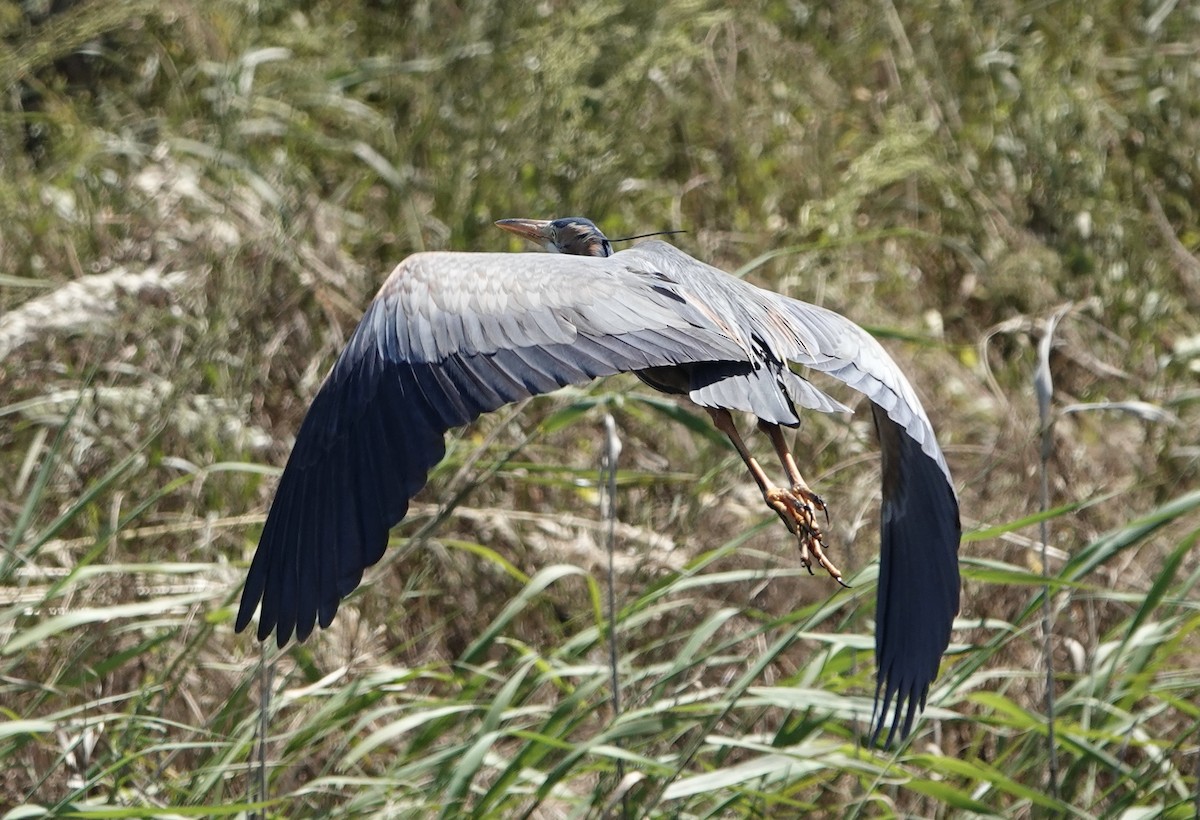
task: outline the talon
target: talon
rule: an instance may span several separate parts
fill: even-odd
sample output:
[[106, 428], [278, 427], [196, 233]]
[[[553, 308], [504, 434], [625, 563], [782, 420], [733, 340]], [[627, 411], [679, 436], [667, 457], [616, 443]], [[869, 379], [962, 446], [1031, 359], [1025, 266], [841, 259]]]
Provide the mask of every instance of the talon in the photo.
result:
[[843, 587], [847, 586], [843, 580], [841, 571], [825, 555], [823, 534], [815, 519], [814, 508], [823, 511], [828, 521], [828, 510], [822, 499], [809, 490], [795, 489], [790, 491], [777, 488], [771, 488], [764, 492], [764, 498], [768, 504], [781, 517], [791, 533], [797, 537], [801, 565], [814, 575], [813, 562], [817, 563]]
[[807, 504], [823, 513], [827, 524], [830, 523], [830, 516], [828, 506], [821, 497], [805, 485], [799, 484], [792, 487], [792, 493], [799, 498], [804, 500]]

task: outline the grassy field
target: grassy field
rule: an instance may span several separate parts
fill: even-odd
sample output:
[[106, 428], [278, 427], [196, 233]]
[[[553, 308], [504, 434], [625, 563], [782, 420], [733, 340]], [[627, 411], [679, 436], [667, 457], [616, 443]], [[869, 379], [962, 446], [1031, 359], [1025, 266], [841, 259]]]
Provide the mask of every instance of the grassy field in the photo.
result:
[[[209, 816], [263, 811], [276, 816], [787, 817], [810, 811], [848, 816], [1193, 817], [1200, 806], [1200, 348], [1200, 13], [1191, 3], [846, 2], [670, 3], [307, 2], [80, 2], [49, 16], [49, 4], [0, 0], [0, 725], [0, 818]], [[964, 522], [962, 611], [927, 713], [909, 744], [887, 751], [861, 745], [871, 710], [879, 467], [869, 416], [858, 397], [819, 382], [859, 410], [852, 420], [811, 416], [796, 436], [803, 470], [832, 508], [831, 543], [853, 589], [801, 571], [792, 539], [762, 504], [733, 451], [699, 411], [621, 377], [507, 408], [448, 436], [448, 452], [379, 565], [326, 631], [281, 653], [231, 629], [234, 609], [278, 473], [310, 398], [383, 276], [414, 250], [525, 251], [493, 219], [586, 214], [612, 236], [676, 228], [687, 252], [785, 293], [841, 311], [878, 334], [919, 387], [958, 483]], [[622, 438], [615, 546], [621, 712], [613, 709], [606, 606], [608, 527], [599, 511], [606, 414]], [[1044, 423], [1034, 387], [1037, 372], [1051, 389]]]

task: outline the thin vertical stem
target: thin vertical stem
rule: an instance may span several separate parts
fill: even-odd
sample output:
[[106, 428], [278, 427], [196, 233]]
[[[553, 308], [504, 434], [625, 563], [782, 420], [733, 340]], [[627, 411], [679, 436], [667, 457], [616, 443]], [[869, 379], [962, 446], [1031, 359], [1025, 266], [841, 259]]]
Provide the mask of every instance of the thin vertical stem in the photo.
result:
[[[268, 658], [268, 642], [263, 640], [260, 644], [259, 676], [260, 680], [260, 693], [257, 760], [257, 800], [264, 803], [269, 799], [266, 754], [267, 741], [270, 724], [269, 720], [273, 664]], [[253, 816], [262, 816], [256, 812]]]
[[[1198, 745], [1197, 751], [1195, 771], [1196, 792], [1195, 797], [1195, 808], [1196, 816], [1200, 818], [1200, 745]], [[1198, 739], [1200, 739], [1200, 733], [1198, 733]]]
[[[1040, 470], [1040, 506], [1044, 514], [1050, 508], [1049, 461], [1053, 453], [1053, 417], [1052, 410], [1053, 384], [1049, 361], [1056, 325], [1072, 306], [1067, 304], [1048, 317], [1038, 349], [1038, 365], [1034, 379], [1041, 429]], [[1048, 768], [1047, 774], [1049, 791], [1056, 800], [1060, 797], [1060, 780], [1056, 741], [1055, 680], [1053, 657], [1053, 611], [1050, 587], [1048, 583], [1043, 589], [1042, 621], [1043, 635], [1043, 660], [1046, 672], [1045, 695], [1047, 722]], [[1049, 558], [1048, 554], [1049, 524], [1044, 517], [1040, 525], [1042, 574], [1044, 578], [1049, 578]]]
[[[605, 450], [601, 466], [601, 513], [607, 523], [607, 544], [608, 560], [607, 583], [608, 635], [613, 712], [614, 721], [620, 716], [622, 708], [617, 635], [617, 617], [615, 555], [616, 544], [615, 527], [616, 522], [617, 462], [622, 445], [617, 432], [615, 421], [610, 413], [604, 416], [605, 430]], [[618, 760], [616, 769], [619, 788], [623, 788], [625, 774], [623, 761]], [[628, 816], [627, 791], [622, 797], [623, 815]]]

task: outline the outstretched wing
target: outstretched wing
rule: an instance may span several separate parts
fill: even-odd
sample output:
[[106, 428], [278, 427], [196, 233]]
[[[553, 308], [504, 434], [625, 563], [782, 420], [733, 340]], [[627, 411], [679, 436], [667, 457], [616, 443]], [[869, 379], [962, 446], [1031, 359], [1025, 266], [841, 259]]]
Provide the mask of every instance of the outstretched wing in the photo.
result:
[[[897, 731], [906, 736], [935, 676], [959, 608], [960, 587], [957, 555], [961, 534], [958, 504], [948, 468], [929, 420], [908, 379], [876, 339], [852, 321], [832, 311], [758, 288], [694, 259], [666, 243], [654, 241], [624, 253], [631, 266], [657, 271], [689, 300], [719, 318], [727, 334], [741, 345], [761, 349], [768, 360], [785, 360], [829, 374], [865, 395], [871, 402], [882, 453], [881, 552], [876, 614], [877, 708], [872, 733], [873, 743], [885, 727], [893, 699], [896, 705], [886, 743]], [[733, 408], [760, 394], [739, 383], [727, 380], [706, 388]], [[799, 405], [831, 411], [802, 395], [792, 398]], [[763, 414], [762, 409], [748, 407], [770, 421], [788, 421]], [[693, 391], [692, 398], [703, 403], [706, 396]]]
[[917, 710], [923, 709], [931, 682], [935, 679], [960, 605], [958, 554], [961, 532], [958, 502], [947, 465], [928, 418], [909, 381], [881, 345], [860, 327], [832, 311], [769, 293], [778, 302], [804, 340], [804, 350], [791, 360], [835, 377], [864, 394], [870, 400], [882, 453], [881, 550], [876, 615], [877, 706], [871, 738], [874, 743], [889, 720], [889, 707], [895, 698], [895, 710], [885, 743], [889, 745], [898, 728], [902, 737], [908, 734]]
[[299, 431], [250, 567], [235, 628], [245, 628], [261, 600], [258, 635], [262, 640], [274, 630], [280, 647], [294, 634], [304, 640], [318, 622], [327, 627], [343, 598], [359, 585], [364, 570], [383, 556], [389, 529], [406, 515], [410, 498], [424, 486], [429, 471], [444, 455], [444, 432], [501, 405], [603, 375], [686, 362], [745, 358], [746, 354], [707, 317], [651, 278], [627, 270], [616, 256], [608, 259], [541, 254], [421, 253], [405, 259], [387, 279], [321, 387]]
[[941, 657], [949, 643], [953, 621], [959, 610], [960, 588], [958, 553], [961, 531], [957, 498], [939, 463], [931, 457], [877, 403], [872, 407], [881, 448], [883, 483], [881, 510], [881, 549], [876, 612], [877, 708], [871, 738], [874, 744], [888, 722], [890, 704], [895, 697], [895, 709], [884, 745], [889, 745], [898, 728], [902, 738], [908, 734], [917, 711], [924, 708], [929, 687], [937, 675]]

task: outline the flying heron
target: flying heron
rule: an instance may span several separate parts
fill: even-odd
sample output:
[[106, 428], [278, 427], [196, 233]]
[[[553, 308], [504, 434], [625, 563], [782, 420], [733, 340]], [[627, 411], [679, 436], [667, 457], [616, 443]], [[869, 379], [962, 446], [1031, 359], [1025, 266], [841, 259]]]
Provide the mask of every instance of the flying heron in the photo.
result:
[[[817, 563], [842, 584], [842, 574], [826, 555], [819, 517], [827, 507], [802, 477], [780, 426], [798, 427], [800, 408], [829, 412], [849, 411], [790, 368], [789, 363], [829, 374], [868, 397], [882, 451], [881, 551], [876, 614], [877, 688], [872, 740], [876, 740], [896, 705], [887, 739], [907, 735], [937, 673], [959, 606], [958, 548], [961, 534], [957, 500], [947, 465], [927, 415], [905, 375], [872, 335], [837, 313], [753, 286], [656, 239], [617, 253], [592, 221], [575, 217], [552, 220], [508, 219], [497, 225], [557, 253], [511, 254], [428, 252], [408, 256], [388, 277], [326, 378], [302, 423], [250, 566], [235, 627], [243, 631], [261, 601], [257, 634], [261, 641], [274, 632], [280, 647], [332, 622], [341, 601], [359, 585], [365, 569], [381, 560], [391, 527], [404, 518], [410, 501], [445, 454], [444, 434], [510, 402], [620, 372], [631, 372], [659, 391], [685, 395], [708, 412], [717, 428], [729, 437], [771, 508], [797, 538], [804, 567]], [[770, 441], [787, 477], [787, 486], [774, 486], [739, 433], [730, 411], [751, 412]]]

